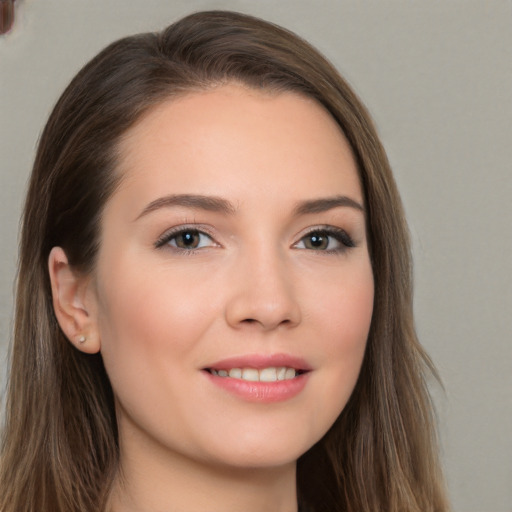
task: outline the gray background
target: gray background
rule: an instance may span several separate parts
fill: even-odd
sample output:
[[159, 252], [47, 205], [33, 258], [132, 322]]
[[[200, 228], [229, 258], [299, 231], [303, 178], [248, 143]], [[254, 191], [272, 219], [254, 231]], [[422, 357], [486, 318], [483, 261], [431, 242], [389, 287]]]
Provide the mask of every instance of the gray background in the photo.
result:
[[[4, 361], [12, 324], [13, 279], [15, 274], [18, 218], [38, 136], [54, 102], [77, 70], [107, 43], [129, 33], [160, 29], [180, 16], [199, 9], [227, 8], [257, 15], [291, 28], [314, 44], [333, 61], [367, 104], [374, 117], [393, 166], [404, 200], [414, 243], [417, 327], [421, 338], [439, 369], [446, 389], [433, 388], [439, 414], [444, 463], [455, 512], [512, 512], [512, 288], [511, 284], [512, 156], [512, 1], [442, 1], [246, 0], [17, 0], [15, 29], [0, 39], [0, 356]], [[0, 372], [5, 382], [5, 363]]]

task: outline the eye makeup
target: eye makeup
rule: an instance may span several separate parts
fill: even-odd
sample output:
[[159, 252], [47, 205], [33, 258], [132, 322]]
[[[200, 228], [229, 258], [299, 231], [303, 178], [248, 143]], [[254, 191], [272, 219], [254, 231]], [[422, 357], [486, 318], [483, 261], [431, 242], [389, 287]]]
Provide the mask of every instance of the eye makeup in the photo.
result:
[[293, 247], [297, 249], [304, 249], [331, 254], [337, 254], [342, 253], [351, 248], [357, 247], [355, 243], [348, 233], [343, 229], [338, 227], [325, 225], [326, 226], [317, 226], [310, 229]]
[[204, 225], [180, 225], [167, 231], [162, 235], [158, 239], [154, 244], [155, 248], [159, 248], [168, 247], [178, 252], [191, 253], [197, 250], [210, 247], [219, 247], [220, 245], [213, 238]]
[[[324, 225], [310, 228], [306, 233], [301, 236], [300, 240], [292, 245], [292, 249], [298, 249], [331, 254], [338, 254], [346, 252], [349, 249], [357, 246], [351, 236], [344, 229], [334, 226]], [[208, 230], [204, 225], [180, 225], [167, 231], [154, 243], [154, 247], [158, 249], [168, 247], [174, 251], [186, 253], [190, 254], [196, 251], [212, 247], [220, 247]]]

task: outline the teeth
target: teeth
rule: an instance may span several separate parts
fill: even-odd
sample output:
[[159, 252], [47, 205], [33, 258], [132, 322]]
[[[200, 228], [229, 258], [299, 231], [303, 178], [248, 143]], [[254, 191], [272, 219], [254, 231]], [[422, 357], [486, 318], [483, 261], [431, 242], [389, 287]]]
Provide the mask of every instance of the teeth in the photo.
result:
[[259, 374], [258, 370], [250, 368], [248, 368], [242, 370], [242, 380], [251, 381], [259, 381]]
[[242, 377], [242, 370], [238, 368], [234, 368], [229, 371], [229, 377], [241, 379]]
[[273, 382], [292, 379], [297, 376], [297, 372], [294, 368], [284, 367], [270, 367], [259, 370], [252, 368], [233, 368], [229, 370], [217, 370], [211, 369], [210, 372], [214, 375], [222, 377], [227, 377], [254, 382]]
[[296, 372], [295, 370], [291, 368], [287, 368], [285, 374], [285, 380], [288, 379], [294, 378], [296, 376]]
[[286, 369], [285, 367], [281, 367], [277, 369], [277, 380], [284, 380], [286, 377]]
[[260, 371], [259, 376], [259, 380], [263, 382], [273, 382], [277, 381], [277, 375], [276, 368], [265, 368]]

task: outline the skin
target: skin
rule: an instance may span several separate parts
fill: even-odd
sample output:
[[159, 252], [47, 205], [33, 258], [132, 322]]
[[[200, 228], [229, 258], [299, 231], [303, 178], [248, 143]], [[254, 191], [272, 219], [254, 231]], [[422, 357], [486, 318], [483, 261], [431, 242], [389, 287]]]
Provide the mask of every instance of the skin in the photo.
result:
[[[365, 227], [363, 197], [354, 159], [345, 137], [329, 114], [318, 103], [293, 93], [266, 93], [231, 84], [183, 96], [157, 106], [126, 134], [120, 146], [122, 183], [107, 204], [102, 221], [101, 243], [96, 269], [90, 277], [75, 276], [62, 250], [55, 247], [49, 259], [55, 308], [61, 327], [78, 349], [88, 352], [101, 351], [114, 390], [120, 437], [120, 473], [112, 493], [111, 509], [115, 511], [296, 511], [295, 461], [325, 434], [343, 409], [355, 385], [362, 362], [372, 313], [374, 288]], [[278, 353], [303, 358], [310, 369], [304, 390], [290, 399], [267, 404], [243, 399], [212, 383], [203, 369], [224, 358], [251, 354], [266, 355]], [[155, 204], [160, 198], [180, 193], [219, 198], [229, 203], [228, 209], [215, 211], [190, 204]], [[180, 249], [169, 231], [181, 226], [202, 231], [197, 249]], [[297, 205], [313, 200], [343, 196], [354, 202], [314, 212], [297, 212]], [[311, 229], [324, 230], [326, 225], [344, 231], [354, 243], [351, 247], [322, 231], [327, 247], [312, 246]]]

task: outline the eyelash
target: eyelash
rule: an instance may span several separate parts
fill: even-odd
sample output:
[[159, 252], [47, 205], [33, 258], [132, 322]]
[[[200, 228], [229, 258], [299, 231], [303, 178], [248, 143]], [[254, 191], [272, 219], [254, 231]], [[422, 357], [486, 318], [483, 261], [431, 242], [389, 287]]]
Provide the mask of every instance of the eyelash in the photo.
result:
[[[305, 249], [316, 252], [331, 254], [340, 254], [345, 252], [349, 249], [354, 248], [356, 245], [353, 240], [345, 230], [332, 226], [318, 226], [310, 230], [304, 235], [301, 238], [294, 246], [296, 248], [299, 243], [303, 242], [306, 238], [315, 236], [318, 237], [326, 237], [327, 239], [333, 238], [339, 245], [338, 247], [330, 249], [326, 248], [324, 249], [315, 249], [304, 247]], [[331, 244], [328, 239], [328, 244], [327, 247]]]
[[[309, 237], [327, 238], [327, 248], [323, 249], [319, 249], [304, 247], [304, 249], [316, 252], [331, 254], [338, 254], [343, 253], [347, 250], [356, 246], [353, 240], [344, 229], [331, 226], [317, 226], [309, 231], [301, 237], [299, 241], [291, 247], [298, 248], [297, 246]], [[155, 242], [154, 246], [158, 249], [170, 244], [170, 242], [180, 236], [188, 233], [196, 236], [209, 238], [211, 242], [211, 246], [218, 245], [211, 234], [202, 226], [197, 226], [179, 226], [165, 233]], [[176, 245], [171, 245], [172, 249], [177, 252], [190, 255], [204, 248], [203, 247], [183, 248]], [[334, 239], [340, 246], [330, 249], [328, 248], [331, 243], [330, 239]]]
[[[217, 245], [212, 236], [204, 226], [195, 226], [180, 226], [170, 230], [163, 234], [154, 244], [156, 249], [169, 245], [171, 241], [181, 235], [188, 233], [201, 236], [202, 237], [207, 236], [211, 241], [213, 245]], [[195, 248], [189, 249], [176, 246], [170, 246], [176, 251], [183, 253], [192, 254], [202, 248]]]

